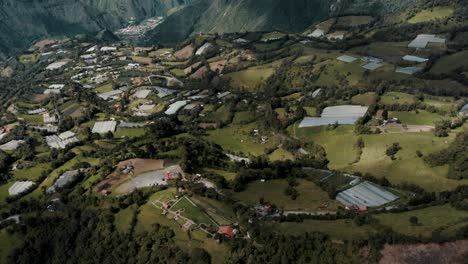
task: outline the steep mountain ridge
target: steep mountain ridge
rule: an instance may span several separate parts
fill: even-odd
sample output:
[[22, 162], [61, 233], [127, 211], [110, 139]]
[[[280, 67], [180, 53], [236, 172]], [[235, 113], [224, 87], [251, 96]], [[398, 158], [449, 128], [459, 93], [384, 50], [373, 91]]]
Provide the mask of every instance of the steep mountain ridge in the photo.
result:
[[149, 34], [147, 41], [152, 42], [169, 43], [183, 40], [191, 33], [198, 32], [221, 33], [227, 32], [279, 30], [284, 31], [302, 31], [312, 24], [327, 17], [342, 14], [379, 14], [393, 12], [403, 9], [416, 2], [413, 0], [289, 0], [240, 0], [236, 1], [228, 0], [196, 0], [193, 4], [182, 9], [175, 13]]
[[163, 43], [174, 43], [184, 39], [195, 32], [221, 33], [226, 32], [273, 30], [292, 31], [301, 31], [316, 22], [330, 16], [349, 13], [354, 14], [369, 13], [374, 14], [390, 12], [403, 9], [417, 0], [58, 0], [0, 0], [0, 54], [22, 49], [30, 45], [33, 40], [50, 36], [64, 35], [68, 36], [84, 33], [95, 33], [104, 29], [115, 30], [128, 24], [130, 20], [138, 22], [150, 17], [161, 16], [166, 18], [164, 22], [149, 33], [145, 39], [146, 44]]
[[0, 0], [0, 51], [4, 52], [23, 48], [28, 45], [34, 39], [57, 35], [71, 35], [81, 33], [92, 33], [97, 32], [103, 29], [109, 29], [114, 30], [127, 24], [131, 18], [137, 21], [150, 17], [157, 16], [165, 16], [173, 9], [179, 6], [190, 3], [192, 0]]

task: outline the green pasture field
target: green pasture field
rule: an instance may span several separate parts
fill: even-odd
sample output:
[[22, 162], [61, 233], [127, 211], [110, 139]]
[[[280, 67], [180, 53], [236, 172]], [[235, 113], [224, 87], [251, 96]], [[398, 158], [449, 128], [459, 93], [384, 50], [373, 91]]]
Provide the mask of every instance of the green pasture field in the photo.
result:
[[432, 113], [425, 111], [420, 110], [422, 111], [415, 112], [415, 111], [408, 112], [404, 112], [400, 111], [389, 112], [389, 117], [392, 118], [398, 118], [401, 122], [402, 124], [417, 125], [425, 125], [434, 126], [434, 123], [443, 119], [443, 116], [440, 115], [436, 113]]
[[453, 7], [435, 7], [430, 9], [424, 10], [418, 13], [408, 20], [409, 23], [419, 23], [432, 21], [438, 19], [442, 19], [448, 17], [452, 15], [454, 11]]
[[[382, 225], [390, 227], [395, 231], [406, 235], [417, 236], [430, 237], [433, 231], [440, 228], [445, 229], [457, 224], [464, 222], [465, 226], [468, 221], [468, 212], [457, 210], [447, 204], [448, 205], [434, 206], [422, 209], [399, 213], [390, 213], [378, 214], [374, 216]], [[418, 217], [419, 225], [412, 225], [409, 220], [412, 216]]]
[[208, 136], [206, 138], [220, 145], [226, 150], [234, 152], [241, 152], [247, 155], [252, 155], [256, 156], [263, 155], [265, 149], [275, 147], [279, 144], [279, 140], [276, 136], [272, 136], [268, 133], [269, 138], [267, 143], [263, 144], [261, 142], [260, 136], [251, 136], [250, 133], [259, 126], [254, 123], [250, 123], [246, 125], [230, 125], [224, 128], [208, 131], [207, 132]]
[[[299, 179], [297, 180], [299, 184], [296, 188], [299, 194], [296, 200], [292, 200], [290, 196], [285, 195], [284, 192], [288, 185], [287, 180], [269, 180], [264, 182], [256, 181], [248, 184], [247, 189], [241, 192], [234, 192], [233, 194], [235, 198], [249, 205], [254, 205], [258, 204], [261, 198], [276, 205], [276, 206], [285, 210], [289, 210], [293, 211], [298, 210], [311, 212], [324, 210], [331, 211], [336, 210], [340, 206], [338, 202], [329, 198], [327, 193], [310, 181]], [[318, 207], [325, 203], [329, 203], [328, 207], [322, 210]]]

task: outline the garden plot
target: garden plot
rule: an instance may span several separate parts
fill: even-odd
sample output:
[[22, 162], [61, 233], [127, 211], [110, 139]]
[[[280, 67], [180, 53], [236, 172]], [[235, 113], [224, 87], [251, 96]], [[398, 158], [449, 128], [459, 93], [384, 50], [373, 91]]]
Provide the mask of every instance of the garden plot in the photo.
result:
[[75, 181], [80, 172], [80, 170], [74, 170], [72, 171], [68, 171], [64, 173], [57, 179], [55, 183], [46, 190], [47, 193], [53, 193], [57, 191], [58, 189], [62, 188], [69, 183]]
[[188, 198], [189, 197], [184, 196], [175, 203], [169, 210], [179, 213], [185, 217], [193, 221], [198, 224], [212, 225], [214, 223], [207, 214], [192, 201]]
[[398, 199], [398, 197], [390, 192], [381, 187], [369, 182], [363, 182], [351, 188], [339, 193], [336, 198], [337, 200], [347, 206], [354, 206], [377, 207], [389, 203]]
[[423, 34], [419, 34], [414, 40], [409, 43], [408, 47], [411, 48], [420, 48], [422, 49], [427, 47], [428, 43], [445, 43], [445, 38], [440, 38], [435, 36], [437, 35]]
[[101, 122], [96, 122], [92, 130], [92, 133], [105, 134], [103, 133], [113, 132], [115, 131], [117, 124], [117, 122], [115, 121], [103, 121]]
[[9, 195], [13, 196], [16, 195], [23, 193], [28, 190], [35, 185], [35, 183], [31, 181], [17, 181], [19, 182], [15, 182], [8, 190]]
[[354, 124], [357, 120], [365, 115], [369, 107], [364, 106], [348, 105], [343, 105], [341, 106], [325, 107], [320, 118], [314, 117], [307, 117], [299, 124], [299, 128], [319, 126], [337, 123], [342, 124]]
[[2, 145], [0, 145], [0, 150], [8, 151], [12, 151], [15, 150], [26, 141], [22, 140], [12, 140], [7, 143]]

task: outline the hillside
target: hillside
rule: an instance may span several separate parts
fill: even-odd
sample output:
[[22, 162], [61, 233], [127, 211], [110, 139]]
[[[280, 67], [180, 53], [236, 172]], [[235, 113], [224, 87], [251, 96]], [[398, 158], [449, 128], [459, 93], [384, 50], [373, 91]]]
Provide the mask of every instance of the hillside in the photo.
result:
[[[140, 21], [149, 17], [160, 16], [164, 16], [174, 8], [192, 1], [188, 0], [181, 0], [177, 1], [167, 0], [134, 0], [130, 1], [124, 0], [48, 0], [44, 1], [34, 0], [5, 0], [0, 2], [0, 53], [20, 49], [26, 47], [35, 39], [61, 35], [72, 36], [76, 34], [93, 33], [106, 29], [114, 30], [119, 28], [128, 24], [130, 20]], [[23, 25], [27, 25], [26, 29]]]
[[412, 0], [398, 1], [386, 1], [376, 0], [372, 1], [352, 0], [344, 1], [308, 0], [244, 0], [240, 1], [218, 0], [199, 0], [172, 15], [152, 32], [148, 36], [147, 42], [170, 43], [182, 40], [192, 33], [198, 32], [217, 33], [223, 33], [253, 31], [270, 31], [275, 30], [291, 32], [297, 32], [302, 31], [314, 23], [328, 17], [343, 14], [354, 14], [358, 13], [375, 14], [394, 12], [405, 8], [416, 1]]

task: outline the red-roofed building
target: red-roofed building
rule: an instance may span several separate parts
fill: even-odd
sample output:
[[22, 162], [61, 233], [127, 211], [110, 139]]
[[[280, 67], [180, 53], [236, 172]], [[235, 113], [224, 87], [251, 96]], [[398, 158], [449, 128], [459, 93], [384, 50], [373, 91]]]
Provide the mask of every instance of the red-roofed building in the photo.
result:
[[360, 212], [364, 212], [368, 210], [367, 206], [361, 206], [353, 205], [349, 207], [346, 207], [347, 210], [350, 210]]
[[228, 238], [233, 238], [235, 234], [234, 235], [234, 231], [232, 227], [230, 226], [220, 226], [218, 230], [218, 233], [223, 235]]
[[164, 178], [166, 181], [170, 180], [174, 180], [180, 178], [180, 176], [179, 172], [167, 170], [167, 171], [164, 172]]

